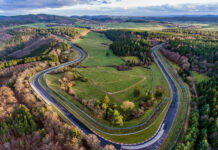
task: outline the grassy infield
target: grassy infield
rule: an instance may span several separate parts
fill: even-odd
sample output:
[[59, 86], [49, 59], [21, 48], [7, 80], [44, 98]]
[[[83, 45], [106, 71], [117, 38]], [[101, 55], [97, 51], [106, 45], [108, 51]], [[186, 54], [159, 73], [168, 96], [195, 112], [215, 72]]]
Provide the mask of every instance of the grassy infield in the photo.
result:
[[[134, 67], [133, 70], [120, 72], [110, 67], [104, 67], [102, 66], [122, 64], [124, 63], [119, 58], [114, 56], [108, 49], [108, 45], [110, 42], [103, 35], [95, 33], [89, 33], [85, 38], [76, 42], [78, 44], [87, 50], [91, 57], [82, 65], [90, 67], [85, 69], [80, 69], [81, 73], [85, 75], [89, 79], [93, 80], [99, 85], [104, 88], [108, 91], [112, 92], [116, 92], [126, 88], [141, 80], [144, 75], [147, 79], [136, 85], [140, 87], [144, 90], [144, 89], [151, 88], [152, 84], [152, 74], [150, 70], [139, 67]], [[116, 136], [106, 135], [99, 133], [101, 135], [111, 140], [123, 143], [131, 143], [140, 142], [151, 137], [156, 131], [164, 116], [167, 111], [167, 109], [160, 115], [159, 113], [160, 118], [156, 116], [152, 119], [157, 118], [152, 124], [152, 125], [141, 132], [136, 134], [125, 136]], [[76, 83], [75, 87], [77, 91], [80, 96], [87, 96], [88, 98], [92, 98], [96, 97], [101, 98], [105, 95], [100, 89], [96, 89], [92, 85], [88, 83], [83, 83], [86, 85], [82, 85], [82, 83]], [[51, 81], [53, 89], [54, 88], [78, 106], [82, 107], [84, 111], [88, 112], [86, 108], [83, 107], [71, 97], [64, 92], [60, 91], [57, 79], [62, 75], [56, 76], [47, 75], [47, 79]], [[153, 86], [160, 86], [160, 84], [164, 85], [166, 89], [166, 82], [160, 71], [156, 65], [152, 65], [154, 72], [154, 79]], [[136, 101], [131, 94], [134, 87], [122, 92], [115, 94], [119, 99], [124, 100], [129, 100]], [[128, 126], [140, 123], [144, 119], [149, 116], [152, 111], [147, 111], [143, 117], [143, 119], [134, 120], [131, 122], [125, 124], [124, 126]], [[106, 52], [110, 52], [110, 56], [106, 58]], [[101, 120], [96, 119], [97, 121], [108, 124], [106, 122]], [[111, 98], [111, 100], [120, 104], [120, 102]], [[97, 68], [92, 66], [98, 66]], [[168, 93], [166, 91], [166, 96]], [[129, 93], [129, 95], [125, 93]], [[86, 117], [84, 117], [87, 121]], [[90, 96], [95, 95], [92, 97]], [[70, 105], [70, 103], [67, 104]]]

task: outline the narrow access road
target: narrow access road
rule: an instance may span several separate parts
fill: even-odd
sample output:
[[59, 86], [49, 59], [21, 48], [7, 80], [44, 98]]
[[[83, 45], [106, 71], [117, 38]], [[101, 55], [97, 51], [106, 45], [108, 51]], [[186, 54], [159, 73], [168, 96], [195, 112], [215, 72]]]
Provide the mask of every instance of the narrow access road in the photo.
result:
[[151, 150], [152, 149], [156, 149], [161, 146], [167, 137], [171, 129], [176, 118], [176, 116], [179, 106], [179, 97], [178, 90], [173, 80], [169, 74], [165, 69], [163, 65], [156, 54], [156, 50], [158, 50], [161, 45], [156, 46], [152, 48], [152, 53], [157, 64], [160, 68], [163, 74], [167, 80], [169, 84], [172, 91], [172, 101], [169, 108], [167, 113], [159, 129], [153, 137], [146, 141], [139, 144], [121, 144], [107, 140], [96, 133], [85, 125], [56, 100], [46, 91], [40, 83], [39, 80], [44, 75], [58, 69], [62, 68], [62, 67], [71, 65], [79, 62], [83, 60], [85, 57], [83, 50], [73, 45], [71, 46], [80, 53], [80, 57], [76, 60], [62, 64], [58, 66], [50, 68], [40, 72], [34, 77], [33, 82], [31, 86], [36, 93], [47, 103], [50, 105], [52, 105], [62, 113], [69, 121], [80, 129], [83, 133], [87, 135], [90, 134], [96, 134], [101, 142], [101, 146], [103, 147], [106, 145], [113, 145], [118, 149], [135, 149], [133, 150], [140, 149], [147, 149]]

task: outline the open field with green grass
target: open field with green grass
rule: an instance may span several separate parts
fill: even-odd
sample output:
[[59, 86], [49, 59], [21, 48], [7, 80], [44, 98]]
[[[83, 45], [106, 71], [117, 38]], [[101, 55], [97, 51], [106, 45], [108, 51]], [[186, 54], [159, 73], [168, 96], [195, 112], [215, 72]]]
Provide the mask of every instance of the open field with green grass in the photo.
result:
[[198, 73], [196, 72], [192, 72], [193, 74], [194, 79], [196, 83], [199, 83], [203, 81], [207, 81], [211, 78], [207, 76], [208, 75]]
[[[98, 67], [78, 68], [79, 72], [89, 80], [86, 82], [76, 81], [76, 85], [73, 88], [81, 99], [103, 99], [107, 93], [107, 95], [111, 96], [112, 101], [120, 105], [124, 100], [136, 101], [144, 98], [144, 94], [143, 94], [146, 90], [154, 88], [154, 90], [160, 87], [165, 90], [164, 94], [167, 98], [169, 95], [169, 90], [167, 87], [167, 83], [164, 78], [158, 67], [154, 64], [151, 66], [152, 70], [141, 67], [134, 67], [130, 70], [124, 71], [118, 71], [117, 69], [110, 67]], [[47, 75], [48, 80], [51, 82], [53, 86], [58, 87], [61, 85], [58, 81], [62, 76], [62, 74], [58, 75]], [[135, 87], [139, 87], [141, 94], [139, 98], [135, 98], [133, 94]], [[151, 73], [153, 69], [154, 73]]]
[[136, 56], [127, 56], [123, 57], [120, 57], [126, 62], [131, 62], [132, 64], [132, 62], [136, 63], [140, 63], [140, 59]]
[[[86, 61], [81, 65], [86, 66], [97, 66], [116, 65], [120, 65], [125, 63], [118, 57], [113, 54], [112, 51], [109, 50], [109, 46], [111, 43], [111, 41], [104, 36], [106, 35], [94, 32], [89, 32], [85, 37], [74, 42], [75, 43], [82, 47], [84, 49], [89, 53], [89, 57], [87, 61]], [[106, 56], [107, 51], [109, 54], [109, 56]]]
[[175, 70], [179, 70], [180, 68], [178, 65], [171, 61], [167, 59], [166, 58], [167, 63]]
[[[152, 67], [154, 74], [154, 80], [157, 82], [153, 82], [152, 72], [151, 69], [148, 69], [140, 67], [135, 67], [131, 70], [127, 71], [117, 71], [116, 69], [109, 67], [97, 67], [83, 68], [79, 68], [79, 71], [86, 77], [90, 80], [90, 79], [97, 83], [101, 86], [106, 88], [112, 91], [118, 90], [118, 93], [109, 95], [110, 99], [114, 102], [120, 105], [122, 101], [126, 100], [130, 100], [135, 101], [133, 94], [134, 87], [136, 86], [140, 87], [142, 95], [145, 90], [152, 88], [152, 81], [154, 86], [159, 86], [163, 85], [167, 86], [167, 81], [164, 82], [164, 78], [161, 73], [159, 69], [154, 63]], [[62, 74], [56, 74], [58, 75], [51, 74], [47, 74], [46, 78], [50, 86], [67, 98], [71, 103], [66, 102], [73, 110], [77, 110], [70, 104], [72, 103], [76, 105], [99, 122], [106, 125], [111, 126], [111, 124], [105, 120], [100, 119], [93, 116], [91, 111], [77, 101], [71, 96], [66, 93], [60, 89], [60, 84], [58, 81], [58, 79], [62, 78]], [[104, 91], [103, 89], [96, 85], [90, 84], [93, 82], [84, 82], [76, 81], [76, 85], [73, 87], [80, 97], [80, 96], [84, 99], [96, 99], [96, 98], [100, 99], [104, 98], [105, 94], [108, 94], [108, 91]], [[162, 100], [155, 100], [153, 105], [149, 109], [145, 111], [144, 115], [139, 118], [134, 119], [124, 123], [123, 127], [132, 126], [139, 124], [145, 121], [159, 104]], [[158, 117], [167, 104], [166, 101], [158, 112], [157, 112], [153, 118], [153, 120]], [[144, 75], [146, 80], [142, 82], [137, 85], [132, 81], [138, 80], [140, 82], [143, 77]], [[164, 87], [166, 90], [165, 96], [169, 96], [168, 87]], [[105, 78], [109, 72], [111, 78]], [[147, 126], [153, 122], [149, 121], [150, 122], [144, 126]], [[138, 107], [138, 102], [136, 102], [136, 107]], [[120, 133], [126, 133], [126, 130]], [[127, 98], [121, 99], [122, 96]], [[142, 97], [137, 99], [143, 99], [143, 95]], [[128, 87], [132, 87], [129, 90]], [[108, 132], [113, 132], [109, 130]], [[138, 130], [134, 129], [133, 131]], [[127, 91], [124, 89], [128, 89]], [[142, 127], [138, 129], [142, 129]], [[131, 132], [131, 130], [127, 131]], [[128, 77], [131, 76], [131, 78]], [[86, 119], [89, 120], [89, 118]]]
[[127, 29], [129, 28], [132, 29], [130, 28], [135, 29], [149, 29], [160, 30], [165, 28], [164, 26], [159, 23], [138, 23], [130, 22], [127, 22], [123, 23], [112, 23], [104, 24], [105, 29], [106, 28], [115, 29]]
[[78, 22], [73, 25], [77, 27], [79, 27], [77, 26], [82, 27], [87, 27], [95, 29], [133, 29], [150, 30], [161, 30], [166, 28], [168, 27], [166, 27], [160, 23], [156, 23], [152, 22], [146, 23], [128, 22], [121, 22], [123, 23], [116, 22], [112, 23], [96, 24], [92, 24], [84, 22]]
[[[125, 132], [124, 133], [129, 132], [131, 133], [132, 130], [132, 132], [139, 131], [139, 132], [133, 134], [127, 135], [118, 136], [116, 135], [109, 135], [96, 130], [93, 127], [99, 127], [97, 128], [102, 130], [101, 127], [97, 126], [95, 125], [97, 124], [90, 123], [95, 126], [91, 127], [90, 124], [87, 124], [86, 120], [88, 121], [90, 121], [90, 119], [84, 116], [80, 113], [78, 113], [84, 117], [84, 119], [86, 119], [81, 121], [99, 134], [111, 140], [124, 143], [130, 143], [141, 142], [151, 137], [156, 131], [163, 119], [168, 109], [170, 102], [168, 102], [166, 106], [162, 109], [160, 110], [159, 115], [156, 115], [149, 124], [141, 127], [137, 129], [131, 130], [129, 129]], [[52, 92], [48, 92], [53, 96], [58, 98], [55, 98], [64, 105], [65, 105], [68, 110], [72, 113], [79, 118], [80, 118], [77, 113], [73, 112], [76, 110], [74, 107], [68, 107], [71, 106], [69, 102], [68, 103], [64, 100], [59, 98], [56, 96], [58, 95], [52, 94]], [[63, 92], [60, 92], [60, 88], [55, 88], [55, 90], [61, 93], [65, 97], [70, 100], [72, 99], [72, 97]], [[118, 133], [122, 134], [123, 132], [122, 132], [119, 130], [114, 130], [117, 132], [113, 132], [117, 134]], [[46, 85], [41, 78], [41, 82], [46, 88]], [[46, 79], [47, 77], [49, 75], [46, 75]], [[108, 132], [109, 132], [109, 130], [105, 130]], [[77, 101], [77, 105], [78, 107], [78, 103]], [[102, 120], [99, 120], [100, 121], [102, 122]], [[87, 108], [83, 109], [86, 110], [86, 109]], [[150, 126], [147, 126], [149, 125], [150, 123]], [[98, 121], [98, 119], [96, 120]]]

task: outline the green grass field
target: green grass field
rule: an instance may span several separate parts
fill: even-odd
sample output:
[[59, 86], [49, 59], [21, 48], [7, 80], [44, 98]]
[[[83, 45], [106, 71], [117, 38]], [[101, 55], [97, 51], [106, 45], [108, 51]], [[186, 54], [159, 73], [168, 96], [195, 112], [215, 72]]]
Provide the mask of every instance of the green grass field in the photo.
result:
[[[155, 117], [153, 121], [149, 123], [152, 126], [145, 125], [145, 127], [142, 126], [142, 127], [134, 129], [133, 131], [131, 130], [130, 130], [125, 131], [129, 133], [136, 131], [140, 131], [134, 134], [127, 135], [121, 136], [109, 135], [102, 133], [98, 131], [96, 131], [96, 132], [105, 137], [111, 140], [124, 143], [130, 143], [141, 142], [149, 138], [155, 133], [166, 113], [170, 103], [168, 103], [167, 108], [160, 112], [160, 114]], [[63, 95], [68, 99], [72, 99], [72, 97], [63, 92], [60, 92], [60, 88], [55, 88], [55, 90], [59, 92]], [[73, 112], [73, 111], [69, 109], [70, 103], [68, 103], [68, 108], [66, 108], [76, 116], [79, 117], [78, 115]], [[89, 125], [83, 120], [82, 121], [82, 122], [91, 128], [95, 130], [94, 128]], [[117, 131], [115, 132], [111, 132], [114, 133], [124, 133], [120, 131], [115, 130]], [[42, 80], [41, 79], [41, 83], [46, 87]], [[64, 101], [67, 102], [64, 100], [62, 101], [58, 100], [59, 102], [63, 103], [63, 101]], [[77, 101], [76, 103], [77, 107], [79, 105]], [[76, 109], [74, 107], [70, 107], [74, 110]], [[83, 117], [87, 120], [89, 120], [89, 118]], [[85, 108], [82, 110], [86, 111], [87, 109]], [[134, 123], [138, 123], [137, 119]], [[48, 75], [46, 75], [47, 80], [48, 79]], [[101, 120], [100, 120], [96, 119], [101, 122], [103, 121]], [[100, 129], [101, 129], [101, 127], [97, 127]], [[52, 94], [52, 95], [56, 97], [56, 96]], [[95, 127], [97, 126], [95, 125], [94, 125]], [[109, 132], [108, 129], [107, 132]], [[49, 93], [51, 94], [50, 91]], [[91, 124], [93, 124], [92, 122]]]
[[[76, 85], [73, 87], [76, 92], [80, 98], [85, 99], [103, 99], [106, 94], [110, 96], [112, 100], [119, 105], [126, 100], [135, 101], [139, 99], [143, 99], [143, 92], [148, 89], [152, 89], [153, 85], [154, 90], [159, 87], [165, 90], [165, 96], [169, 96], [169, 92], [167, 86], [167, 84], [162, 74], [157, 66], [153, 63], [152, 68], [154, 72], [154, 80], [153, 75], [151, 69], [147, 69], [142, 67], [134, 67], [130, 70], [126, 71], [118, 71], [117, 69], [110, 67], [95, 67], [83, 68], [79, 68], [80, 73], [88, 79], [88, 82], [76, 81]], [[63, 75], [48, 75], [48, 78], [55, 87], [60, 86], [58, 79]], [[135, 87], [139, 87], [141, 92], [141, 97], [137, 98], [134, 98], [133, 94]]]
[[140, 63], [140, 59], [136, 56], [124, 56], [126, 57], [121, 57], [124, 61], [129, 62]]
[[[136, 86], [140, 87], [141, 92], [145, 91], [147, 89], [151, 89], [152, 83], [152, 75], [151, 70], [140, 67], [135, 67], [131, 70], [125, 71], [118, 71], [117, 69], [110, 67], [92, 67], [88, 68], [79, 68], [80, 73], [87, 78], [88, 78], [88, 82], [86, 82], [76, 81], [76, 85], [73, 87], [77, 93], [80, 98], [87, 99], [103, 99], [106, 94], [109, 95], [113, 95], [117, 98], [112, 98], [112, 100], [118, 104], [119, 104], [123, 101], [128, 100], [132, 101], [136, 100], [133, 96], [133, 91]], [[54, 85], [55, 86], [59, 86], [58, 80], [60, 77], [60, 75], [48, 75], [49, 79]]]
[[[138, 108], [140, 102], [140, 98], [142, 100], [144, 95], [143, 92], [147, 89], [152, 89], [152, 85], [154, 88], [158, 87], [162, 87], [165, 91], [164, 95], [169, 98], [169, 91], [167, 83], [164, 78], [159, 69], [154, 63], [151, 68], [154, 72], [154, 78], [151, 69], [147, 69], [142, 67], [135, 67], [131, 70], [125, 71], [119, 71], [114, 68], [110, 67], [100, 67], [78, 68], [82, 75], [88, 78], [89, 82], [76, 81], [76, 85], [73, 87], [76, 92], [80, 98], [85, 99], [103, 99], [106, 94], [110, 96], [111, 101], [119, 105], [126, 100], [134, 101], [136, 105], [136, 108]], [[73, 103], [75, 104], [83, 110], [88, 114], [104, 124], [111, 126], [111, 124], [103, 120], [99, 120], [93, 116], [91, 112], [73, 98], [66, 93], [60, 89], [60, 85], [58, 80], [63, 77], [62, 74], [47, 74], [46, 78], [51, 87], [66, 97]], [[124, 123], [124, 126], [133, 126], [141, 123], [145, 121], [154, 110], [161, 101], [162, 100], [155, 100], [154, 105], [149, 108], [140, 118], [134, 119]], [[142, 95], [138, 98], [134, 98], [133, 93], [134, 89], [137, 85], [140, 89]]]
[[[97, 66], [116, 65], [120, 65], [125, 63], [118, 57], [113, 54], [112, 51], [109, 50], [109, 46], [111, 43], [111, 41], [104, 36], [106, 35], [94, 32], [90, 32], [82, 39], [80, 39], [74, 42], [83, 48], [89, 53], [89, 57], [88, 60], [83, 63], [83, 66]], [[107, 51], [109, 54], [109, 56], [106, 56]]]
[[193, 74], [194, 79], [196, 83], [198, 83], [203, 81], [207, 81], [211, 78], [209, 77], [208, 76], [204, 74], [200, 74], [196, 72], [192, 72]]
[[73, 25], [77, 27], [79, 26], [80, 27], [85, 27], [101, 29], [132, 29], [149, 30], [161, 30], [166, 28], [168, 27], [164, 27], [161, 23], [151, 23], [153, 22], [148, 23], [144, 23], [130, 22], [126, 22], [120, 23], [116, 22], [110, 23], [100, 24], [102, 25], [98, 24], [93, 24], [89, 22], [78, 22]]
[[146, 29], [151, 30], [149, 29], [155, 30], [159, 30], [164, 29], [164, 26], [159, 23], [138, 23], [130, 22], [126, 22], [124, 23], [112, 23], [104, 24], [105, 29], [106, 28], [115, 29], [130, 29], [128, 28], [133, 29]]
[[[156, 116], [154, 120], [154, 121], [151, 122], [151, 126], [146, 125], [144, 128], [140, 128], [136, 130], [136, 129], [133, 131], [140, 131], [138, 132], [133, 134], [127, 135], [122, 136], [110, 135], [105, 134], [98, 131], [96, 131], [96, 132], [105, 137], [111, 140], [124, 143], [131, 143], [140, 142], [149, 138], [155, 133], [161, 122], [163, 118], [167, 111], [167, 107], [163, 112], [161, 110], [161, 114]], [[91, 128], [95, 130], [95, 129], [82, 120], [82, 122]], [[40, 79], [40, 81], [45, 88], [46, 86], [42, 79]], [[75, 116], [80, 117], [76, 114], [71, 110], [67, 108], [70, 112], [72, 112]], [[52, 96], [57, 97], [54, 94], [52, 94], [49, 92]], [[69, 97], [62, 93], [63, 95], [69, 99]], [[63, 103], [64, 102], [59, 100], [61, 99], [57, 100], [63, 104]], [[117, 130], [115, 133], [119, 133], [121, 132]], [[71, 108], [74, 110], [76, 110], [73, 107]], [[132, 130], [126, 130], [129, 132]], [[169, 107], [169, 106], [170, 105], [166, 106]], [[69, 107], [69, 102], [68, 105]], [[50, 91], [49, 89], [48, 91]], [[55, 98], [57, 99], [59, 98]], [[168, 104], [170, 104], [169, 102]]]

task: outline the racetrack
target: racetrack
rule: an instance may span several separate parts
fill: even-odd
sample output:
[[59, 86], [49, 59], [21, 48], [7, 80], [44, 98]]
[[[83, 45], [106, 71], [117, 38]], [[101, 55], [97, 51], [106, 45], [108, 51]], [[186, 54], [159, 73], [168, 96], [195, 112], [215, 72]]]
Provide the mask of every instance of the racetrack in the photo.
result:
[[[158, 45], [153, 48], [153, 52], [154, 59], [164, 75], [168, 82], [172, 91], [172, 101], [169, 108], [164, 120], [160, 126], [159, 130], [156, 133], [152, 138], [142, 143], [138, 144], [130, 145], [132, 144], [126, 145], [120, 144], [113, 142], [107, 140], [97, 135], [99, 139], [101, 142], [101, 146], [105, 146], [107, 144], [111, 144], [115, 146], [116, 148], [121, 149], [156, 149], [161, 145], [162, 145], [169, 133], [172, 127], [176, 117], [178, 111], [179, 105], [179, 97], [178, 90], [173, 80], [168, 72], [164, 67], [162, 63], [156, 54], [156, 50], [162, 45]], [[79, 48], [72, 45], [80, 54], [80, 58], [76, 60], [66, 63], [62, 64], [62, 65], [50, 68], [39, 73], [34, 77], [33, 82], [31, 85], [35, 92], [47, 103], [52, 105], [56, 108], [72, 123], [83, 131], [85, 135], [92, 134], [97, 134], [92, 130], [90, 129], [85, 125], [71, 113], [61, 104], [50, 95], [39, 82], [39, 78], [48, 73], [66, 66], [77, 63], [81, 61], [85, 58], [84, 51]]]

